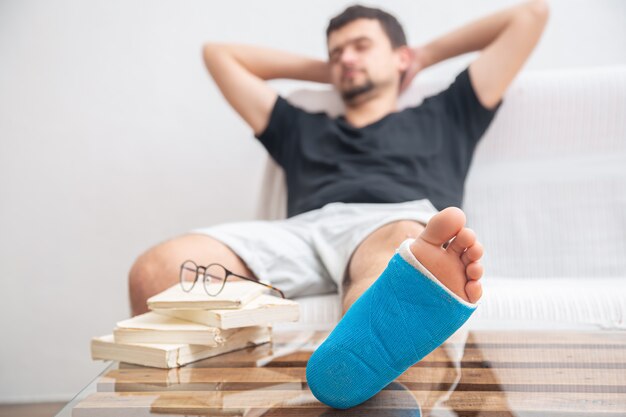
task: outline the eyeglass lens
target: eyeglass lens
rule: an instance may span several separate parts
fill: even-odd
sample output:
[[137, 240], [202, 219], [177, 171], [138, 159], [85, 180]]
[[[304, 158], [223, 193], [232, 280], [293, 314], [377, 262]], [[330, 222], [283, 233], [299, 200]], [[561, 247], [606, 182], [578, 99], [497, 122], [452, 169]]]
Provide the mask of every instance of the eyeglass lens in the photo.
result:
[[222, 290], [225, 284], [227, 275], [226, 269], [222, 266], [218, 264], [212, 264], [206, 267], [204, 274], [205, 277], [203, 281], [205, 290], [208, 294], [213, 296], [219, 294]]
[[189, 260], [184, 262], [181, 266], [180, 275], [180, 282], [182, 287], [184, 291], [189, 292], [193, 287], [196, 279], [197, 269], [197, 265], [193, 261]]

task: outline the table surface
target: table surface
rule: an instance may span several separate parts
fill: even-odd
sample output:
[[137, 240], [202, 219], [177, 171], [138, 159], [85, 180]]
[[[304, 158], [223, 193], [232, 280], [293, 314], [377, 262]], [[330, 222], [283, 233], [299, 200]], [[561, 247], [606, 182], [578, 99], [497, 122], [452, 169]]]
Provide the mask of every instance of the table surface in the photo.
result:
[[306, 363], [312, 352], [329, 332], [299, 330], [275, 332], [271, 343], [207, 359], [179, 368], [167, 370], [112, 362], [102, 373], [59, 413], [57, 417], [152, 416], [207, 416], [329, 416], [333, 415], [382, 416], [626, 416], [626, 331], [535, 330], [477, 330], [457, 332], [444, 344], [408, 370], [373, 398], [353, 409], [344, 411], [334, 410], [317, 401], [307, 387], [305, 376]]

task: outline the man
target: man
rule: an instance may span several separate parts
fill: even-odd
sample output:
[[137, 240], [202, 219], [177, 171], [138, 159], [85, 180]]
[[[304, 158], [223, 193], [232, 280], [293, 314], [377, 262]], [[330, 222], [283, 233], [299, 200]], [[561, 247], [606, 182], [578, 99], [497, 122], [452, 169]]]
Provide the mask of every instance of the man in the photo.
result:
[[[495, 115], [504, 94], [537, 43], [548, 18], [548, 8], [542, 0], [533, 0], [483, 18], [420, 47], [408, 48], [401, 26], [393, 16], [379, 10], [355, 5], [331, 20], [327, 32], [328, 62], [264, 48], [243, 45], [205, 44], [204, 58], [209, 71], [229, 104], [239, 113], [271, 155], [285, 170], [288, 189], [288, 220], [258, 221], [215, 226], [164, 242], [140, 256], [130, 272], [130, 292], [133, 315], [144, 312], [146, 298], [176, 283], [181, 262], [192, 258], [199, 264], [219, 262], [238, 273], [267, 280], [290, 296], [325, 293], [340, 288], [345, 315], [324, 344], [314, 353], [307, 367], [307, 382], [318, 399], [336, 408], [348, 408], [366, 400], [439, 345], [469, 317], [481, 296], [482, 247], [466, 224], [461, 206], [464, 181], [475, 146]], [[278, 77], [332, 84], [344, 100], [346, 114], [337, 118], [306, 112], [286, 102], [264, 81]], [[419, 106], [397, 111], [397, 97], [421, 70], [453, 56], [473, 51], [481, 53], [444, 91], [423, 101]]]

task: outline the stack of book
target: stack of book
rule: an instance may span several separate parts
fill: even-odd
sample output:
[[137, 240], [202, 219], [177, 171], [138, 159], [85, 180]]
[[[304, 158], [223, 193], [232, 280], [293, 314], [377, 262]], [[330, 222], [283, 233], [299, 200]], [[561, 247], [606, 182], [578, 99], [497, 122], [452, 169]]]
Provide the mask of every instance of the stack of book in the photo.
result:
[[94, 360], [111, 360], [161, 368], [174, 368], [188, 363], [271, 341], [271, 325], [275, 323], [297, 321], [299, 317], [299, 307], [296, 302], [267, 294], [264, 287], [251, 282], [234, 281], [227, 284], [218, 296], [208, 296], [201, 285], [196, 285], [190, 293], [183, 292], [179, 283], [147, 300], [149, 312], [118, 323], [112, 334], [91, 339], [91, 355]]

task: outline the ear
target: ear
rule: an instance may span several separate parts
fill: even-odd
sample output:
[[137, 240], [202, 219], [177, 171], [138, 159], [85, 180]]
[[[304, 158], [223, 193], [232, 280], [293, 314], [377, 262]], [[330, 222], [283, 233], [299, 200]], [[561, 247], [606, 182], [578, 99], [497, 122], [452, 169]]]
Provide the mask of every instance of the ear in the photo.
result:
[[397, 60], [398, 70], [403, 73], [410, 67], [412, 60], [412, 55], [410, 47], [405, 45], [399, 47], [394, 50], [395, 56], [396, 54]]

